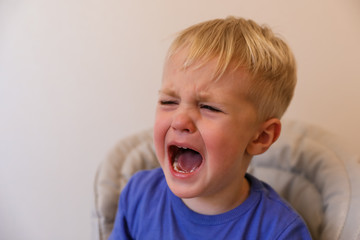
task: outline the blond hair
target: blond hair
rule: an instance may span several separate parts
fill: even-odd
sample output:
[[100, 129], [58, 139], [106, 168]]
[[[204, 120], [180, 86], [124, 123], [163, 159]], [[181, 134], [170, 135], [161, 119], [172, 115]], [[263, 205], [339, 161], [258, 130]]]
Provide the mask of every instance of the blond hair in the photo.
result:
[[257, 109], [260, 120], [265, 120], [273, 117], [280, 118], [286, 110], [293, 96], [296, 83], [296, 66], [294, 57], [290, 49], [286, 43], [278, 37], [266, 26], [260, 26], [251, 20], [246, 20], [242, 18], [229, 17], [225, 19], [217, 19], [204, 22], [194, 25], [180, 32], [170, 47], [168, 54], [169, 57], [181, 49], [185, 47], [189, 49], [187, 58], [184, 63], [184, 69], [196, 63], [201, 65], [205, 64], [211, 60], [217, 57], [217, 66], [214, 73], [214, 79], [219, 79], [230, 67], [234, 70], [241, 68], [246, 70], [250, 75], [251, 82], [248, 97]]

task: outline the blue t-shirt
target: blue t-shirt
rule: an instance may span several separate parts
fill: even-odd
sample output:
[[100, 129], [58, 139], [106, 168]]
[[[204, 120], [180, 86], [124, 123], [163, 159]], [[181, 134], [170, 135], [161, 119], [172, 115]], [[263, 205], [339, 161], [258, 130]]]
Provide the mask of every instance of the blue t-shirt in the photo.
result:
[[311, 239], [309, 232], [300, 216], [287, 204], [279, 196], [270, 186], [250, 175], [246, 175], [251, 187], [249, 196], [243, 203], [234, 209], [220, 215], [205, 215], [194, 212], [185, 205], [182, 200], [173, 194], [167, 185], [162, 169], [158, 168], [153, 170], [139, 172], [132, 177], [121, 194], [113, 231], [109, 239], [114, 240], [136, 239], [141, 240], [181, 240], [232, 239], [247, 239], [251, 240], [262, 239], [284, 239], [288, 240], [303, 239]]

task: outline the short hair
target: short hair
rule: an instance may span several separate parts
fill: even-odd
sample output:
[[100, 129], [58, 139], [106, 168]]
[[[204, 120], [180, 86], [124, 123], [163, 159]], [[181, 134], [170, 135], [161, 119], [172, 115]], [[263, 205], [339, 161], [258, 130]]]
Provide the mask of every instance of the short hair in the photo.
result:
[[216, 68], [214, 74], [214, 80], [219, 79], [230, 67], [234, 70], [241, 68], [249, 73], [250, 79], [250, 84], [249, 91], [247, 96], [254, 105], [257, 110], [259, 120], [265, 120], [275, 117], [280, 119], [286, 110], [292, 99], [297, 79], [296, 74], [296, 66], [295, 59], [288, 45], [279, 37], [275, 36], [271, 29], [266, 26], [261, 26], [251, 20], [233, 17], [228, 17], [224, 19], [216, 19], [203, 22], [192, 26], [180, 32], [169, 48], [168, 57], [170, 57], [181, 49], [187, 47], [189, 51], [184, 64], [184, 69], [196, 63], [200, 66], [205, 64], [214, 58], [218, 58]]

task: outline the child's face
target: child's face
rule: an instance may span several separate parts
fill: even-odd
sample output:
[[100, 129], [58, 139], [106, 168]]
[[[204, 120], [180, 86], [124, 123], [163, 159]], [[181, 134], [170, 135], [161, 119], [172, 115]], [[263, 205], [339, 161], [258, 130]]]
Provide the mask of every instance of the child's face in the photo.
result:
[[186, 48], [177, 53], [165, 64], [162, 85], [159, 96], [154, 129], [154, 139], [157, 155], [169, 186], [175, 195], [181, 198], [220, 198], [236, 193], [244, 182], [244, 175], [251, 157], [247, 153], [246, 149], [249, 143], [254, 140], [257, 131], [256, 112], [253, 106], [246, 98], [247, 81], [246, 75], [242, 70], [226, 73], [217, 81], [212, 81], [212, 76], [216, 63], [216, 59], [197, 69], [191, 67], [185, 70], [181, 68], [186, 52]]

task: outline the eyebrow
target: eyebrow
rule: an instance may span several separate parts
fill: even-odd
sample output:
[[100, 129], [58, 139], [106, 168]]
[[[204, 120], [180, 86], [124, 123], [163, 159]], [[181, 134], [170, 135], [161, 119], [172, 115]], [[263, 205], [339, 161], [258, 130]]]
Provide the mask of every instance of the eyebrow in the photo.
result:
[[[202, 102], [217, 102], [223, 104], [224, 102], [220, 99], [211, 95], [209, 92], [205, 91], [200, 91], [198, 92], [196, 97], [197, 101]], [[178, 95], [176, 91], [168, 88], [164, 89], [161, 89], [158, 91], [159, 95], [166, 95], [172, 97], [178, 97]]]
[[161, 89], [158, 91], [159, 95], [162, 94], [167, 95], [173, 97], [177, 97], [178, 95], [174, 90], [170, 89]]

